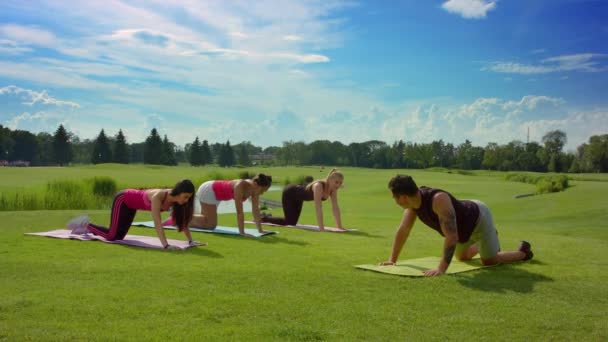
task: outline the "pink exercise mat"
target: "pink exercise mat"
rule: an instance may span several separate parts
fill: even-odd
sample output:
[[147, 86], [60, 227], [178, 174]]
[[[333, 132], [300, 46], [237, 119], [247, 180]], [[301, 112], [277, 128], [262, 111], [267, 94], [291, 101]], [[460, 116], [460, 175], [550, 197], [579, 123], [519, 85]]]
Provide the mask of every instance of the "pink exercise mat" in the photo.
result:
[[[71, 234], [70, 230], [63, 229], [53, 230], [53, 231], [33, 233], [25, 233], [26, 235], [43, 236], [55, 238], [79, 240], [84, 241], [93, 241], [95, 240], [112, 244], [120, 244], [145, 248], [164, 249], [164, 248], [160, 241], [157, 237], [132, 235], [128, 235], [122, 240], [109, 241], [102, 237], [88, 233], [80, 235]], [[170, 245], [178, 247], [183, 250], [191, 247], [187, 241], [166, 239]], [[200, 245], [206, 245], [204, 242]]]
[[[294, 228], [298, 228], [308, 230], [316, 231], [320, 231], [319, 227], [314, 225], [310, 225], [298, 224], [294, 226], [295, 225], [287, 225], [285, 226], [267, 222], [262, 222], [261, 225], [277, 227]], [[328, 232], [343, 233], [351, 231], [355, 231], [358, 229], [343, 229], [334, 227], [330, 227], [326, 226], [324, 230]], [[251, 221], [245, 221], [245, 223], [251, 224], [255, 224], [255, 222]]]

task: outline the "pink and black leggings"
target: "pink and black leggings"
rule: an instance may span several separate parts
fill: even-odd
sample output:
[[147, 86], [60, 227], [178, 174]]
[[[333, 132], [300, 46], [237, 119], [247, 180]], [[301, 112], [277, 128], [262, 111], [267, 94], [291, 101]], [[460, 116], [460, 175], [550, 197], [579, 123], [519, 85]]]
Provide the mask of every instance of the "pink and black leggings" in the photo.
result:
[[108, 228], [90, 223], [87, 227], [88, 230], [94, 234], [102, 237], [108, 240], [122, 240], [127, 234], [135, 217], [137, 210], [129, 207], [127, 205], [124, 201], [125, 191], [121, 191], [115, 195], [112, 207], [110, 227]]

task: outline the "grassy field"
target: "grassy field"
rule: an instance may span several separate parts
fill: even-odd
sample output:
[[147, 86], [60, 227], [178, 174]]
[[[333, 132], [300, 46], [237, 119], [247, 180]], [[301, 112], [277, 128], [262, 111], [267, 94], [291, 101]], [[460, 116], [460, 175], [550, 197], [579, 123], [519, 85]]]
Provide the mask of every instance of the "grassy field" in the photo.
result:
[[[504, 174], [478, 171], [469, 176], [456, 173], [400, 170], [414, 176], [418, 184], [444, 188], [460, 198], [478, 198], [490, 205], [499, 230], [502, 249], [514, 249], [522, 238], [532, 243], [536, 258], [531, 261], [438, 278], [403, 278], [354, 269], [352, 265], [384, 261], [389, 255], [393, 236], [403, 211], [394, 204], [386, 183], [398, 171], [345, 168], [345, 187], [339, 194], [344, 226], [360, 229], [352, 234], [332, 234], [278, 228], [280, 234], [259, 239], [197, 233], [196, 238], [210, 245], [182, 252], [168, 252], [86, 242], [23, 236], [27, 233], [62, 228], [71, 217], [87, 212], [96, 223], [108, 224], [110, 212], [102, 210], [0, 212], [0, 340], [266, 340], [288, 341], [357, 340], [389, 341], [417, 340], [608, 340], [608, 273], [608, 175], [584, 175], [564, 192], [514, 199], [515, 195], [534, 192], [534, 185], [504, 181]], [[103, 175], [116, 179], [120, 187], [171, 184], [182, 178], [204, 179], [209, 172], [239, 173], [242, 169], [102, 165], [64, 168], [0, 168], [0, 192], [40, 192], [49, 180], [86, 178]], [[417, 223], [400, 259], [441, 255], [442, 238], [433, 231]], [[312, 167], [248, 169], [272, 174], [277, 182], [307, 174], [321, 178], [327, 170]], [[315, 223], [312, 205], [306, 202], [300, 222]], [[220, 224], [236, 226], [234, 214], [220, 215]], [[154, 235], [154, 230], [132, 227], [130, 234]], [[334, 225], [328, 202], [323, 206], [327, 224]], [[149, 213], [138, 213], [137, 220], [150, 220]], [[169, 238], [183, 239], [183, 235], [168, 231]], [[280, 199], [280, 192], [272, 192], [267, 197]]]

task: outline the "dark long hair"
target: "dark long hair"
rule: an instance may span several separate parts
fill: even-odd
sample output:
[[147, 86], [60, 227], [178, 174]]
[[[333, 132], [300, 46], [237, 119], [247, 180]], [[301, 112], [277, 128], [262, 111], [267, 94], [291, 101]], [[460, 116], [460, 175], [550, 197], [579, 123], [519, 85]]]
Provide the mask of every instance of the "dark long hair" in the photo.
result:
[[173, 205], [171, 214], [178, 231], [180, 232], [189, 224], [192, 219], [194, 210], [195, 187], [191, 181], [187, 179], [185, 179], [178, 182], [171, 191], [171, 196], [176, 196], [182, 193], [191, 193], [192, 195], [186, 203], [182, 205], [175, 203]]
[[254, 176], [252, 180], [257, 184], [262, 187], [269, 187], [272, 183], [272, 176], [263, 174], [264, 173], [259, 173], [258, 175]]

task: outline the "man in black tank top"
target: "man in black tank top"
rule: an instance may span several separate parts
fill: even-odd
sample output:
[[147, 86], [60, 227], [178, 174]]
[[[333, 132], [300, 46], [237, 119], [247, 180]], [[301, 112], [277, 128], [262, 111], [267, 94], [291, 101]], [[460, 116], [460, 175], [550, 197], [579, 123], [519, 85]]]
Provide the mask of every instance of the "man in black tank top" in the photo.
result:
[[396, 234], [390, 259], [379, 265], [395, 265], [402, 249], [417, 218], [444, 237], [443, 256], [437, 268], [423, 272], [427, 276], [435, 276], [445, 273], [454, 255], [461, 261], [470, 260], [479, 252], [483, 265], [493, 265], [499, 263], [506, 263], [531, 259], [533, 255], [530, 244], [526, 241], [522, 241], [518, 250], [514, 251], [500, 251], [497, 234], [490, 211], [483, 202], [475, 200], [458, 200], [448, 192], [423, 186], [419, 188], [414, 181], [411, 176], [397, 175], [390, 180], [389, 187], [397, 204], [405, 209], [401, 223]]

